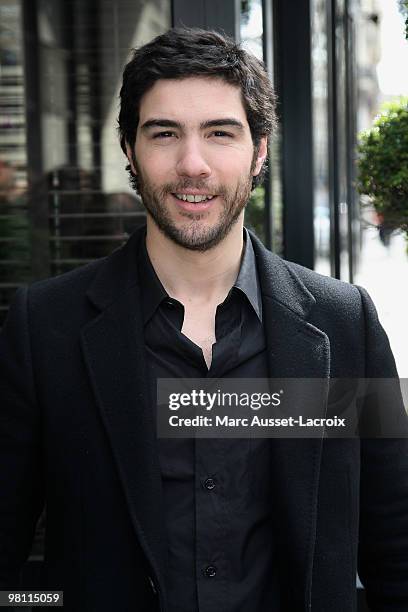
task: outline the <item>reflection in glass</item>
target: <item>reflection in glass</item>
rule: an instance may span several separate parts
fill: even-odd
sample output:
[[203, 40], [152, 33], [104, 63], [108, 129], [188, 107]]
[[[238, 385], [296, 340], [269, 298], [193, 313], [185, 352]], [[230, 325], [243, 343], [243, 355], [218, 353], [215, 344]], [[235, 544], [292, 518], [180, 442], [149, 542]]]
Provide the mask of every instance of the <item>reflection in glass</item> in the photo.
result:
[[23, 46], [21, 26], [21, 3], [17, 0], [4, 1], [0, 2], [0, 174], [0, 328], [3, 323], [9, 304], [18, 286], [30, 279], [30, 266], [29, 223], [26, 203], [25, 192], [27, 182], [25, 118], [25, 93], [23, 77]]
[[122, 72], [131, 48], [141, 45], [170, 27], [171, 23], [169, 0], [92, 0], [38, 0], [35, 5], [17, 0], [0, 0], [0, 280], [0, 327], [17, 286], [40, 277], [59, 274], [108, 254], [122, 243], [133, 229], [145, 221], [144, 207], [130, 187], [125, 169], [126, 162], [117, 137], [118, 97]]
[[69, 3], [41, 0], [38, 18], [43, 100], [42, 111], [44, 175], [48, 197], [50, 274], [58, 274], [107, 254], [121, 244], [135, 227], [144, 222], [144, 210], [128, 183], [128, 178], [125, 172], [126, 161], [118, 143], [117, 132], [118, 97], [123, 67], [128, 58], [130, 49], [143, 44], [170, 26], [170, 2], [162, 0], [146, 3], [141, 1], [115, 0], [100, 2], [97, 22], [92, 16], [91, 3], [78, 1]]
[[[242, 47], [262, 61], [263, 61], [263, 21], [262, 4], [261, 0], [242, 0], [241, 5], [241, 23], [240, 34]], [[265, 187], [261, 184], [253, 191], [245, 213], [245, 224], [249, 229], [253, 230], [264, 243], [266, 239], [265, 224]]]
[[345, 2], [344, 0], [336, 0], [336, 25], [335, 29], [336, 49], [337, 91], [337, 122], [338, 126], [337, 133], [337, 161], [338, 183], [338, 200], [340, 256], [340, 278], [345, 281], [349, 281], [349, 247], [348, 240], [349, 224], [348, 220], [349, 210], [349, 202], [347, 185], [348, 173], [348, 157], [349, 153], [347, 149], [348, 143], [347, 135], [348, 131], [347, 112], [347, 107], [348, 103], [347, 96], [346, 49], [346, 43], [345, 20], [347, 16]]
[[[258, 187], [254, 192], [247, 207], [245, 221], [247, 226], [253, 229], [267, 247], [278, 253], [283, 255], [283, 211], [280, 160], [282, 155], [279, 130], [271, 140], [269, 148], [269, 168], [268, 175], [263, 185]], [[267, 69], [272, 79], [272, 61], [273, 55], [272, 24], [268, 26], [267, 33], [265, 33], [265, 20], [269, 24], [268, 15], [263, 13], [264, 8], [262, 0], [241, 0], [241, 28], [240, 33], [242, 46], [258, 58], [268, 64]], [[266, 44], [266, 57], [264, 57], [264, 50]], [[266, 35], [270, 38], [265, 40]]]
[[329, 138], [328, 115], [328, 53], [326, 11], [326, 0], [312, 0], [311, 5], [312, 51], [312, 90], [313, 112], [314, 196], [314, 233], [315, 255], [315, 270], [322, 274], [331, 275], [330, 253], [331, 246], [330, 237], [330, 226], [331, 222], [330, 211], [329, 180]]
[[241, 5], [241, 29], [240, 33], [241, 37], [241, 41], [243, 48], [254, 55], [260, 60], [263, 61], [263, 17], [262, 0], [242, 0]]

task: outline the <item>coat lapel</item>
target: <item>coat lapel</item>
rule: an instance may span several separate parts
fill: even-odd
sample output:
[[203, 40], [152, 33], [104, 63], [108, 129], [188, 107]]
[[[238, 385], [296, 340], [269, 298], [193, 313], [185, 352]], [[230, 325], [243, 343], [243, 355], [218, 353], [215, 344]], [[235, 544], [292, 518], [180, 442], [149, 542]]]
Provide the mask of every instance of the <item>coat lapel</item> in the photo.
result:
[[[308, 439], [302, 438], [294, 439], [272, 439], [272, 485], [274, 504], [276, 512], [276, 537], [278, 542], [279, 558], [282, 563], [283, 583], [288, 586], [283, 596], [290, 610], [308, 610], [311, 603], [312, 573], [316, 523], [320, 464], [323, 440], [319, 438]], [[330, 372], [330, 346], [327, 335], [309, 323], [307, 318], [315, 303], [315, 299], [299, 278], [283, 260], [267, 251], [252, 234], [263, 298], [264, 318], [270, 378], [315, 378], [328, 379]], [[325, 391], [314, 411], [316, 415], [324, 416], [327, 405], [327, 396]], [[296, 394], [301, 397], [299, 387]]]
[[155, 411], [148, 396], [147, 372], [144, 354], [143, 327], [137, 271], [136, 255], [139, 241], [145, 234], [139, 230], [124, 246], [109, 257], [88, 291], [88, 297], [101, 312], [98, 316], [85, 326], [82, 332], [82, 346], [89, 374], [105, 428], [109, 437], [114, 458], [123, 487], [137, 538], [153, 570], [162, 593], [164, 592], [163, 577], [166, 551], [161, 510], [161, 483], [157, 447]]

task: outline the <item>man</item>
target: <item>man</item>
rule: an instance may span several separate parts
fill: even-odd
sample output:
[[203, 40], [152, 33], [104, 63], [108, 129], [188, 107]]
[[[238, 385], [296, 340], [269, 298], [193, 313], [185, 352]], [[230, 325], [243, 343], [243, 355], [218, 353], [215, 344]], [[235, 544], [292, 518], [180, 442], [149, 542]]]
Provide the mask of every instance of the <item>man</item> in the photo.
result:
[[37, 518], [45, 501], [47, 514], [43, 589], [63, 589], [65, 610], [129, 610], [257, 612], [272, 610], [355, 611], [357, 565], [373, 610], [408, 610], [408, 448], [406, 440], [310, 439], [157, 439], [155, 385], [159, 378], [380, 378], [397, 376], [391, 350], [366, 291], [320, 275], [274, 256], [243, 226], [244, 210], [252, 188], [261, 177], [267, 154], [267, 141], [274, 125], [274, 97], [262, 64], [231, 41], [211, 31], [173, 29], [136, 51], [124, 72], [119, 123], [122, 148], [128, 157], [132, 183], [139, 192], [147, 211], [147, 225], [132, 236], [126, 245], [105, 259], [20, 291], [9, 313], [0, 344], [1, 412], [0, 482], [0, 588], [17, 588], [19, 571], [28, 554]]

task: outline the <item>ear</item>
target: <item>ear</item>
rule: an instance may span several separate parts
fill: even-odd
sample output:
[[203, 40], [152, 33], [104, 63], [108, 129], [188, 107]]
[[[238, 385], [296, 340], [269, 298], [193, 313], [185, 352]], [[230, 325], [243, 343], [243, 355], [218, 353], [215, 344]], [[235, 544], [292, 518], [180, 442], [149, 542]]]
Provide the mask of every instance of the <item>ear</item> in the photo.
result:
[[137, 173], [134, 165], [133, 154], [132, 150], [129, 144], [126, 141], [126, 155], [128, 159], [129, 163], [131, 167], [132, 172], [136, 175]]
[[263, 136], [260, 140], [259, 146], [258, 148], [257, 157], [252, 175], [257, 176], [260, 172], [267, 156], [268, 152], [267, 136]]

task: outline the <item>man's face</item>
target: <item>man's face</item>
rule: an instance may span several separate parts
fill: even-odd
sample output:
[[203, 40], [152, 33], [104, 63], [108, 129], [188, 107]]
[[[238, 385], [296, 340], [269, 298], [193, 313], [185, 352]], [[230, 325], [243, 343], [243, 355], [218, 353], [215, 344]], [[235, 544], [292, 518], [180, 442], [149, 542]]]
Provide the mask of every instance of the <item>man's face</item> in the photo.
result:
[[266, 155], [266, 138], [262, 139], [260, 146], [255, 152], [239, 88], [218, 79], [202, 77], [190, 77], [180, 80], [160, 80], [142, 97], [134, 153], [128, 148], [128, 156], [133, 172], [138, 175], [139, 190], [145, 206], [152, 219], [165, 235], [179, 245], [189, 249], [205, 251], [219, 243], [229, 232], [241, 214], [250, 195], [253, 176], [259, 173]]

